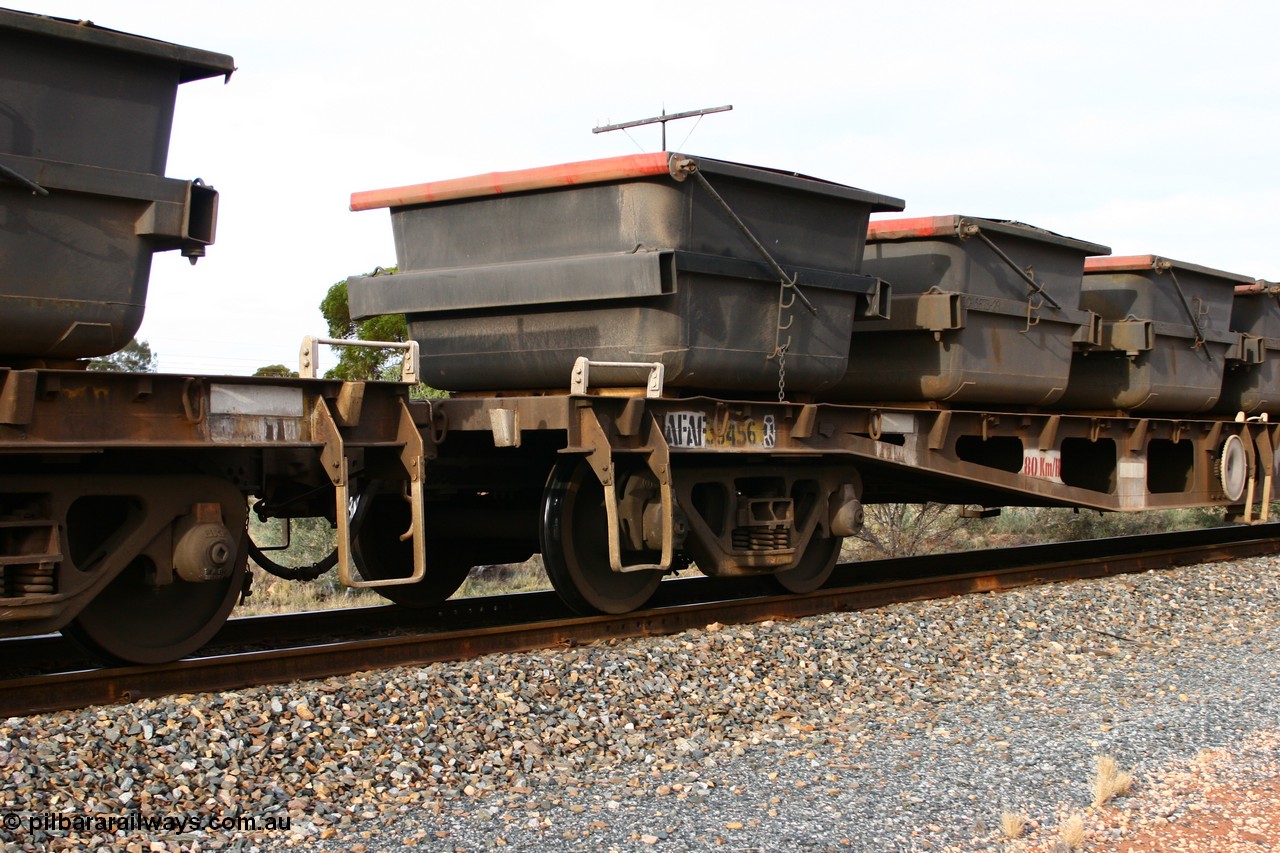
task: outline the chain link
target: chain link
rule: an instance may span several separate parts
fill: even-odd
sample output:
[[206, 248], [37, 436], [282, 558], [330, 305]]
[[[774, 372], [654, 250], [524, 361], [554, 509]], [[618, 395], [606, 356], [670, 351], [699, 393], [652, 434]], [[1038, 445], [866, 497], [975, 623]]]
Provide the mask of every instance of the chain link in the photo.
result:
[[[779, 402], [785, 402], [785, 358], [791, 344], [791, 336], [788, 334], [784, 343], [783, 334], [793, 325], [794, 317], [790, 312], [796, 301], [798, 292], [794, 278], [789, 280], [785, 278], [780, 279], [775, 327], [775, 349], [768, 359], [777, 361], [778, 371]], [[792, 291], [788, 300], [788, 290]]]
[[819, 312], [797, 284], [797, 275], [788, 275], [764, 245], [738, 216], [724, 199], [710, 184], [692, 159], [686, 158], [678, 161], [672, 160], [673, 175], [679, 181], [690, 175], [706, 192], [732, 223], [764, 259], [779, 279], [779, 288], [774, 351], [766, 359], [778, 361], [779, 402], [785, 402], [785, 358], [791, 344], [791, 335], [787, 335], [784, 343], [783, 336], [791, 327], [794, 321], [791, 310], [798, 299], [808, 311], [816, 316]]
[[777, 353], [778, 371], [778, 399], [780, 403], [784, 403], [786, 399], [785, 392], [785, 363], [786, 349], [784, 348]]

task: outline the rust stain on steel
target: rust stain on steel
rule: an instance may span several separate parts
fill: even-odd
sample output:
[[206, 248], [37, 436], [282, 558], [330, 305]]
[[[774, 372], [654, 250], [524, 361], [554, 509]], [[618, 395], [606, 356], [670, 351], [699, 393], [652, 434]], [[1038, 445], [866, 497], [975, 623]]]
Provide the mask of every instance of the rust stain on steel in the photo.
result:
[[210, 415], [208, 419], [209, 425], [208, 433], [211, 441], [218, 443], [237, 442], [260, 443], [289, 442], [300, 442], [303, 435], [301, 418], [276, 418], [258, 416]]

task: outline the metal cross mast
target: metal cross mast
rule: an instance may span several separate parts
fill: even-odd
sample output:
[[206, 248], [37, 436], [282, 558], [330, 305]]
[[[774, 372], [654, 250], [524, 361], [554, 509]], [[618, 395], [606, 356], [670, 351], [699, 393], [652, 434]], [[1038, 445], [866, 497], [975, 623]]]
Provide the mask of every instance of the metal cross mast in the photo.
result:
[[662, 150], [667, 151], [666, 128], [666, 122], [674, 120], [695, 117], [732, 110], [732, 105], [721, 106], [668, 114], [663, 110], [662, 114], [658, 116], [608, 125], [595, 127], [592, 132], [596, 134], [657, 123], [662, 123]]

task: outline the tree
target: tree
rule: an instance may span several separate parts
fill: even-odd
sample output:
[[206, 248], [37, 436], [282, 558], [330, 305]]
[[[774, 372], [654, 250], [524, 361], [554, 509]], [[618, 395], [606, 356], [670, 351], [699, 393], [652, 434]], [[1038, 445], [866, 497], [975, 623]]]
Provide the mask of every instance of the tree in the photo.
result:
[[[346, 280], [332, 284], [319, 306], [328, 326], [329, 336], [333, 338], [402, 342], [408, 338], [406, 317], [401, 314], [381, 315], [357, 321], [352, 320], [349, 312]], [[398, 363], [402, 351], [359, 347], [343, 347], [338, 350], [339, 360], [337, 365], [325, 373], [326, 377], [346, 380], [399, 379]], [[395, 273], [394, 267], [384, 272]]]
[[922, 504], [871, 504], [865, 506], [865, 524], [854, 537], [868, 545], [876, 556], [887, 557], [912, 556], [935, 552], [947, 546], [955, 533], [969, 523], [971, 519], [962, 517], [957, 506], [930, 502]]
[[293, 370], [282, 364], [274, 364], [261, 367], [254, 372], [253, 376], [258, 377], [291, 378], [297, 378], [299, 375], [298, 371]]
[[120, 350], [110, 355], [90, 360], [88, 370], [92, 371], [141, 373], [148, 372], [156, 372], [158, 367], [158, 356], [152, 352], [148, 342], [133, 338]]

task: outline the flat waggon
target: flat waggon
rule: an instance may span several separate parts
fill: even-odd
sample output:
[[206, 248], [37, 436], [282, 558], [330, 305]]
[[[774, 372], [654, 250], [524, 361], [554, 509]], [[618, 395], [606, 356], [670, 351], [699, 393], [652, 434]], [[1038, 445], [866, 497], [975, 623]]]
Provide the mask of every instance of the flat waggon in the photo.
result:
[[[0, 121], [0, 305], [0, 635], [62, 630], [106, 660], [148, 663], [189, 655], [212, 637], [246, 589], [249, 557], [299, 582], [327, 571], [407, 606], [430, 606], [453, 594], [474, 565], [520, 561], [540, 552], [553, 586], [576, 611], [621, 613], [644, 606], [666, 575], [693, 565], [712, 577], [759, 575], [785, 593], [821, 587], [870, 502], [1089, 507], [1109, 511], [1220, 505], [1244, 520], [1266, 517], [1276, 469], [1280, 301], [1268, 282], [1150, 255], [1111, 259], [1107, 247], [1004, 219], [954, 215], [900, 218], [901, 199], [793, 173], [666, 151], [355, 193], [354, 210], [389, 210], [399, 264], [395, 273], [353, 277], [348, 283], [352, 316], [406, 314], [410, 326], [401, 381], [344, 381], [316, 377], [317, 338], [306, 343], [299, 379], [85, 372], [83, 359], [119, 349], [141, 322], [151, 252], [175, 248], [196, 259], [214, 239], [217, 192], [201, 183], [163, 177], [169, 118], [181, 82], [233, 71], [232, 58], [57, 19], [0, 11], [0, 75], [22, 81], [14, 117]], [[248, 501], [261, 518], [327, 518], [338, 530], [332, 558], [297, 571], [275, 566], [247, 535]], [[129, 101], [131, 134], [102, 128], [116, 98]], [[453, 394], [433, 401], [410, 394], [421, 380]], [[35, 85], [11, 58], [46, 69]], [[139, 95], [101, 81], [131, 81]]]

